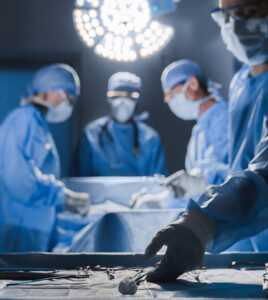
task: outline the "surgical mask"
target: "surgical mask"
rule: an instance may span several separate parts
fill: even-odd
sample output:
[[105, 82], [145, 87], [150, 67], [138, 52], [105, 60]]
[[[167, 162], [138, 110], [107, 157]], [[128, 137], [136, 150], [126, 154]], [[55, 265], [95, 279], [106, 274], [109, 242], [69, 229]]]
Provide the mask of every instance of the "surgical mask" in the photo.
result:
[[136, 105], [136, 101], [128, 98], [129, 97], [118, 97], [118, 98], [110, 100], [109, 101], [111, 108], [111, 114], [114, 119], [118, 122], [121, 123], [125, 123], [129, 121], [133, 116], [135, 111]]
[[211, 99], [212, 95], [209, 95], [201, 99], [193, 101], [188, 99], [185, 93], [189, 84], [190, 83], [186, 82], [183, 87], [181, 93], [178, 93], [174, 95], [172, 99], [168, 102], [168, 105], [170, 109], [177, 117], [182, 119], [185, 120], [194, 120], [198, 118], [200, 110], [200, 104], [210, 99]]
[[253, 65], [260, 65], [268, 61], [268, 17], [261, 19], [254, 18], [250, 19], [243, 19], [240, 17], [231, 17], [228, 23], [221, 24], [221, 32], [222, 38], [228, 49], [238, 60], [246, 64]]
[[49, 104], [39, 97], [33, 97], [32, 99], [36, 101], [38, 103], [48, 108], [48, 110], [45, 116], [46, 120], [50, 123], [58, 123], [65, 122], [71, 115], [73, 111], [73, 107], [68, 100], [66, 95], [63, 91], [59, 91], [60, 94], [63, 100], [61, 103], [56, 106]]

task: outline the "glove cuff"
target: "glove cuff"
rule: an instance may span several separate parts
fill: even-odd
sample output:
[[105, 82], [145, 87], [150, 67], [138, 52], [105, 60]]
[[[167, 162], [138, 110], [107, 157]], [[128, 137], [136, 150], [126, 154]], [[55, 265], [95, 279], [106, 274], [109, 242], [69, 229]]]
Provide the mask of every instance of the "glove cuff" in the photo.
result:
[[177, 224], [180, 224], [188, 228], [194, 232], [201, 242], [204, 248], [205, 249], [211, 241], [212, 240], [215, 233], [215, 227], [212, 220], [206, 215], [200, 211], [196, 209], [193, 209], [187, 212], [186, 212], [181, 216], [177, 222]]

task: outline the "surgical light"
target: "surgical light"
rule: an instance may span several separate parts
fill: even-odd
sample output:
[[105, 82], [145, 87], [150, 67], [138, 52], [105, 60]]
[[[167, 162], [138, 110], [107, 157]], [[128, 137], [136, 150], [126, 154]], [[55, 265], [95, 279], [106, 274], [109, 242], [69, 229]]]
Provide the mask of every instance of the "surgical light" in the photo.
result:
[[139, 57], [146, 57], [158, 51], [162, 48], [169, 42], [175, 32], [172, 27], [162, 24], [155, 20], [154, 17], [171, 11], [175, 9], [175, 0], [81, 0], [76, 0], [73, 16], [75, 26], [82, 41], [89, 47], [93, 47], [95, 53], [109, 59], [124, 62], [134, 61]]

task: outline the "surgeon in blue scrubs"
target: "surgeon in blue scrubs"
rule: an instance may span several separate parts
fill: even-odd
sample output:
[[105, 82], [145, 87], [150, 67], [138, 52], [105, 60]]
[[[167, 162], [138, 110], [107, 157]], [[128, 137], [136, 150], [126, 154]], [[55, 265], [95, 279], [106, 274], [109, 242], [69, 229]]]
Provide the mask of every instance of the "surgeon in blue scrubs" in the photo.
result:
[[91, 122], [84, 128], [79, 148], [79, 176], [150, 176], [156, 173], [165, 175], [166, 173], [164, 153], [159, 135], [156, 131], [146, 124], [135, 117], [136, 108], [141, 96], [141, 79], [134, 74], [123, 72], [113, 74], [110, 78], [108, 82], [107, 101], [110, 107], [110, 115], [98, 119]]
[[52, 247], [51, 242], [55, 220], [56, 208], [62, 205], [68, 210], [82, 214], [87, 213], [89, 202], [89, 196], [85, 193], [77, 193], [65, 188], [63, 183], [59, 181], [60, 173], [60, 165], [57, 150], [49, 130], [47, 122], [56, 123], [64, 122], [71, 116], [74, 103], [80, 92], [80, 82], [77, 74], [74, 69], [67, 65], [57, 64], [42, 68], [36, 73], [29, 87], [27, 95], [23, 102], [24, 104], [10, 113], [0, 126], [0, 252], [49, 251]]
[[220, 92], [217, 88], [215, 83], [208, 79], [201, 68], [195, 61], [185, 59], [174, 62], [166, 67], [162, 73], [161, 79], [163, 91], [165, 95], [165, 103], [167, 103], [171, 111], [179, 118], [186, 120], [195, 120], [197, 124], [193, 127], [190, 140], [188, 144], [185, 163], [186, 171], [190, 174], [201, 174], [205, 176], [205, 184], [219, 184], [223, 182], [227, 175], [228, 153], [227, 125], [228, 123], [228, 103], [221, 97]]
[[185, 166], [186, 170], [180, 170], [159, 181], [161, 185], [168, 187], [171, 192], [171, 195], [180, 200], [169, 201], [170, 195], [165, 192], [161, 192], [158, 194], [152, 194], [141, 192], [133, 194], [131, 204], [136, 208], [140, 207], [146, 203], [158, 205], [170, 205], [173, 207], [185, 207], [186, 201], [180, 201], [198, 197], [204, 192], [207, 185], [216, 184], [220, 184], [226, 179], [228, 172], [228, 104], [221, 96], [217, 83], [213, 82], [207, 78], [199, 64], [189, 59], [183, 59], [172, 63], [163, 70], [161, 77], [162, 88], [164, 93], [164, 102], [167, 103], [170, 109], [177, 117], [187, 121], [195, 119], [196, 123], [192, 130], [191, 138], [188, 144], [185, 162]]
[[154, 271], [147, 275], [147, 281], [167, 281], [175, 279], [184, 272], [198, 268], [202, 263], [205, 249], [214, 252], [220, 252], [228, 248], [236, 242], [261, 232], [256, 238], [256, 246], [261, 251], [267, 251], [268, 206], [267, 196], [268, 192], [268, 34], [268, 0], [219, 0], [219, 7], [211, 13], [213, 18], [221, 28], [221, 34], [224, 42], [233, 55], [244, 64], [234, 77], [230, 86], [229, 105], [229, 157], [230, 175], [222, 185], [210, 187], [201, 197], [197, 204], [191, 200], [187, 211], [176, 221], [157, 233], [145, 251], [145, 258], [149, 259], [154, 256], [163, 245], [167, 246], [166, 254]]

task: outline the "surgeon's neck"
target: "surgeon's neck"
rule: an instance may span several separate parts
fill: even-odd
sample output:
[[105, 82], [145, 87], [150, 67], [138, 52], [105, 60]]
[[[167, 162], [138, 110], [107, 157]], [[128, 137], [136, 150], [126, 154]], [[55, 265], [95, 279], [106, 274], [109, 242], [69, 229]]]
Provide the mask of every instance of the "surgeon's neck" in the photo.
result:
[[268, 69], [268, 62], [265, 63], [261, 65], [254, 66], [250, 66], [250, 72], [251, 76], [255, 77], [267, 71]]
[[204, 113], [212, 106], [217, 102], [213, 99], [210, 99], [206, 101], [205, 102], [200, 104], [199, 118], [203, 113]]
[[37, 103], [32, 103], [32, 105], [33, 105], [45, 116], [47, 114], [48, 108], [45, 107]]

